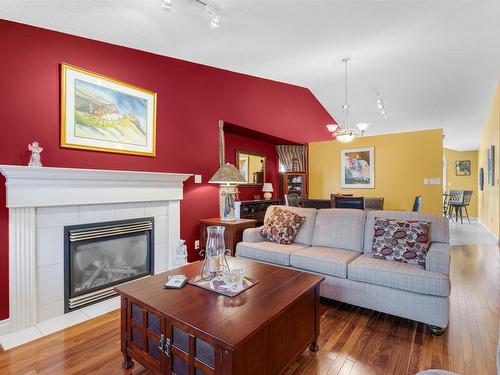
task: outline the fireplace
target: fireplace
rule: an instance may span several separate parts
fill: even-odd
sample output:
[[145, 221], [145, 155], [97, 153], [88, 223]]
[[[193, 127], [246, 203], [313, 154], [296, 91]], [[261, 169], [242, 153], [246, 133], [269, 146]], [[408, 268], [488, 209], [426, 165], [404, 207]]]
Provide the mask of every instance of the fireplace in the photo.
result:
[[64, 309], [65, 313], [97, 302], [115, 295], [114, 286], [131, 280], [154, 274], [154, 218], [139, 218], [135, 219], [107, 222], [68, 226], [64, 226], [64, 284], [65, 288]]

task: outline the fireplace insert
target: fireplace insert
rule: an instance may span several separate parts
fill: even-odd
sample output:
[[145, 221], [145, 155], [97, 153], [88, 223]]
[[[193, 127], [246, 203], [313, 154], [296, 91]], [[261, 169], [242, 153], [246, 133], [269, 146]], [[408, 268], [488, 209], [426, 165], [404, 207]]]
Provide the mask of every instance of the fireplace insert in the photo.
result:
[[64, 251], [65, 313], [97, 302], [115, 296], [114, 286], [135, 279], [154, 274], [154, 218], [140, 218], [127, 220], [67, 226], [64, 231]]

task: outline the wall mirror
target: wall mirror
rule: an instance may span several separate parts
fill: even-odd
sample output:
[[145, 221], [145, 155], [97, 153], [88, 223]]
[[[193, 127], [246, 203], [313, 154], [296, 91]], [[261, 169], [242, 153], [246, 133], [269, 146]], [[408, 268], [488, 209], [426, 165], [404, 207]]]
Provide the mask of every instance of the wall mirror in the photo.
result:
[[241, 174], [246, 182], [244, 185], [261, 185], [265, 182], [266, 162], [266, 156], [263, 154], [238, 150], [237, 149], [236, 156], [237, 166]]

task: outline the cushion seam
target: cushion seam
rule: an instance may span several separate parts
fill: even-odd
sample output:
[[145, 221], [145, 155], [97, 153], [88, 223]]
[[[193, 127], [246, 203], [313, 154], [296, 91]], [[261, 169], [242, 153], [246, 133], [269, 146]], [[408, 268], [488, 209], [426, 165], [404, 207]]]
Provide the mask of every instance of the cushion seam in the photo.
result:
[[[445, 277], [434, 277], [431, 275], [428, 276], [424, 275], [418, 275], [410, 274], [396, 271], [386, 270], [382, 270], [373, 268], [354, 266], [350, 266], [349, 268], [364, 270], [364, 269], [369, 270], [374, 272], [391, 273], [401, 275], [405, 275], [410, 277], [414, 277], [426, 279], [441, 280], [446, 280], [449, 278]], [[421, 270], [427, 272], [431, 272], [433, 271], [429, 271]]]

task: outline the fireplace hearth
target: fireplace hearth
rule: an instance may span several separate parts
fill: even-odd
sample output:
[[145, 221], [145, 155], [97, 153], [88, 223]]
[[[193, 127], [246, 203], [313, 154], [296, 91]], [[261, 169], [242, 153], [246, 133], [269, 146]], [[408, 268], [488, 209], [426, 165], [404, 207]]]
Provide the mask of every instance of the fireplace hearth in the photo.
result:
[[154, 274], [154, 218], [139, 218], [127, 220], [67, 226], [64, 229], [64, 274], [65, 296], [65, 313], [97, 302], [115, 295], [114, 286], [135, 279]]

